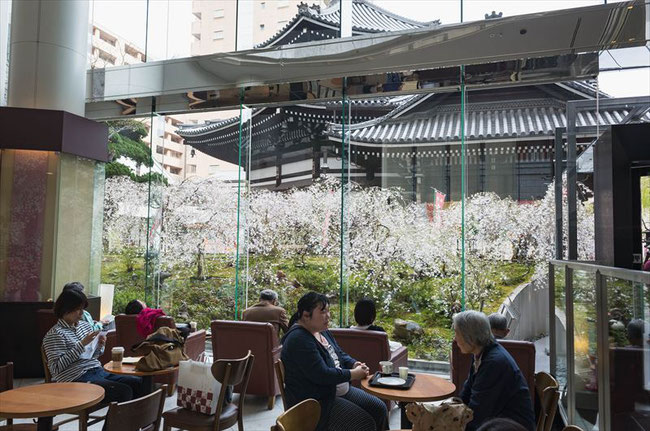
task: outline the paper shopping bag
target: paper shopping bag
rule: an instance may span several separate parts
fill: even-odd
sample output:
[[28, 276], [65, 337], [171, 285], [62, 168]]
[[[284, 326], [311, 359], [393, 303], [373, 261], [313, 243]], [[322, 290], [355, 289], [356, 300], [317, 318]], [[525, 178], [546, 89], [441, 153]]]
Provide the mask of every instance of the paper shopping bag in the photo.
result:
[[188, 360], [179, 363], [179, 373], [177, 385], [177, 405], [190, 410], [210, 415], [215, 414], [219, 395], [221, 388], [221, 384], [213, 376], [211, 370], [211, 364]]

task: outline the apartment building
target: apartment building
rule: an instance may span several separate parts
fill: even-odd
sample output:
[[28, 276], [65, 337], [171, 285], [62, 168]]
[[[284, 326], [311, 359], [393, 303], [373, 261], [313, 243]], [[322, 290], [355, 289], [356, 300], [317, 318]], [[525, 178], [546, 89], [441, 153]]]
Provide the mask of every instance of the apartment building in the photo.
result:
[[[150, 135], [144, 138], [145, 142], [149, 143], [153, 149], [154, 158], [162, 173], [170, 182], [175, 183], [192, 176], [206, 177], [217, 173], [225, 163], [183, 144], [183, 138], [176, 134], [177, 126], [186, 121], [194, 122], [199, 121], [190, 119], [186, 116], [174, 116], [156, 117], [152, 125], [150, 120], [144, 120], [149, 130]], [[144, 50], [111, 31], [94, 23], [92, 30], [92, 42], [89, 62], [91, 68], [102, 68], [139, 63], [145, 60]]]
[[[192, 0], [192, 13], [196, 19], [192, 24], [192, 31], [193, 39], [191, 47], [191, 55], [202, 55], [223, 52], [235, 51], [236, 38], [237, 12], [237, 0]], [[240, 20], [240, 25], [245, 25], [246, 31], [252, 32], [252, 45], [257, 45], [272, 37], [287, 25], [291, 19], [296, 16], [301, 0], [253, 0], [245, 3], [241, 2], [239, 12], [242, 16]], [[316, 0], [312, 3], [318, 6], [323, 6], [327, 3], [322, 0]]]

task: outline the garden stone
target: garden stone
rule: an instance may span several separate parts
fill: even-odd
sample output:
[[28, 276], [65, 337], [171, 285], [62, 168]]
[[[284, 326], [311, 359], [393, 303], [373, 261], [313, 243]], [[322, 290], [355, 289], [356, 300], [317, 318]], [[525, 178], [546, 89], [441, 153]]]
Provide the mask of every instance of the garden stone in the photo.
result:
[[420, 325], [415, 322], [401, 319], [394, 319], [394, 337], [400, 339], [408, 341], [423, 335], [424, 332]]

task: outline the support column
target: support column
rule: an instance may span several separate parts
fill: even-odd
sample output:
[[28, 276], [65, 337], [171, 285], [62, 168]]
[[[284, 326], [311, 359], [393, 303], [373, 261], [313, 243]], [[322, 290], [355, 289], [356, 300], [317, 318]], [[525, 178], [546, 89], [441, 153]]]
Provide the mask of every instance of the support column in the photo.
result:
[[[0, 301], [44, 301], [57, 296], [66, 282], [81, 281], [90, 293], [96, 293], [100, 279], [103, 212], [104, 166], [94, 160], [67, 153], [65, 147], [58, 151], [26, 150], [20, 148], [40, 148], [36, 142], [29, 146], [17, 141], [13, 146], [5, 145], [0, 160], [0, 280]], [[39, 127], [38, 109], [64, 111], [84, 116], [88, 39], [88, 2], [72, 0], [39, 0], [27, 1], [13, 0], [12, 9], [8, 96], [8, 106], [34, 109], [33, 120], [27, 120], [27, 126]], [[67, 130], [74, 129], [75, 143], [81, 146], [97, 145], [97, 141], [85, 141], [87, 131], [82, 123], [75, 123]], [[52, 127], [52, 134], [57, 133], [56, 127]], [[101, 141], [104, 151], [107, 143]]]

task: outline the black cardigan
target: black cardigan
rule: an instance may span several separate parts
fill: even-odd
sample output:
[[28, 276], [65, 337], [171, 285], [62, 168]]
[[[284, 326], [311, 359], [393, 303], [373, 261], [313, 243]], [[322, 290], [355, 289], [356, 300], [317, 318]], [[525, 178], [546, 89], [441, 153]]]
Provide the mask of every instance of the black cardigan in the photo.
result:
[[282, 339], [282, 350], [281, 357], [285, 370], [285, 394], [288, 408], [308, 398], [315, 398], [321, 405], [321, 416], [317, 430], [322, 430], [326, 429], [329, 413], [336, 395], [336, 384], [350, 381], [351, 375], [350, 370], [356, 361], [340, 349], [330, 331], [321, 332], [338, 355], [341, 369], [335, 368], [334, 362], [325, 348], [308, 330], [298, 325], [293, 325]]
[[516, 363], [507, 351], [497, 342], [484, 348], [481, 357], [481, 363], [478, 372], [474, 372], [474, 359], [473, 357], [469, 376], [462, 389], [460, 396], [465, 404], [473, 410], [473, 420], [467, 425], [466, 430], [471, 431], [475, 430], [482, 424], [489, 419], [497, 417], [504, 417], [512, 419], [531, 431], [535, 429], [535, 418], [528, 385]]

